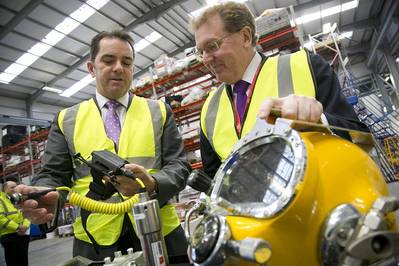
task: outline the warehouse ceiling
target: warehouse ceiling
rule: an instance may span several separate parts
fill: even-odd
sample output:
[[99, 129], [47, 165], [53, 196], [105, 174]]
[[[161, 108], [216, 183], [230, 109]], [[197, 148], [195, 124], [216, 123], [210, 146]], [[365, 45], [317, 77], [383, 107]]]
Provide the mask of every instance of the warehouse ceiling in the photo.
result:
[[[1, 0], [0, 6], [0, 81], [0, 109], [3, 115], [25, 112], [25, 117], [40, 118], [40, 114], [47, 112], [37, 110], [46, 106], [55, 106], [47, 111], [52, 115], [61, 108], [69, 106], [91, 97], [95, 94], [94, 82], [84, 85], [80, 91], [69, 97], [62, 96], [58, 93], [42, 90], [46, 86], [64, 91], [88, 76], [85, 63], [88, 59], [90, 39], [102, 30], [123, 29], [129, 31], [133, 37], [143, 47], [136, 53], [135, 66], [135, 78], [144, 75], [152, 65], [154, 60], [163, 54], [179, 58], [183, 57], [184, 49], [195, 45], [193, 37], [188, 28], [191, 12], [199, 9], [206, 4], [205, 0], [110, 0], [95, 1], [69, 0]], [[320, 33], [325, 23], [337, 23], [339, 32], [353, 32], [351, 39], [344, 42], [353, 64], [362, 61], [385, 72], [384, 61], [378, 50], [388, 44], [396, 57], [399, 45], [398, 22], [398, 1], [388, 0], [329, 1], [325, 0], [314, 1], [302, 0], [250, 0], [245, 2], [257, 17], [266, 9], [292, 6], [296, 19], [308, 15], [317, 19], [299, 25], [299, 34], [306, 40], [309, 34]], [[356, 7], [331, 15], [320, 17], [313, 15], [340, 5], [352, 4], [357, 3]], [[52, 29], [65, 20], [76, 27], [70, 32], [62, 28]], [[12, 63], [21, 62], [23, 55], [34, 62], [27, 66]], [[85, 18], [69, 17], [72, 13], [76, 15], [81, 10]], [[13, 71], [21, 72], [15, 77], [9, 75], [10, 70], [13, 66]], [[17, 105], [8, 98], [19, 100]], [[49, 41], [49, 33], [56, 38]], [[21, 112], [12, 112], [16, 108]], [[5, 83], [4, 78], [11, 78]]]

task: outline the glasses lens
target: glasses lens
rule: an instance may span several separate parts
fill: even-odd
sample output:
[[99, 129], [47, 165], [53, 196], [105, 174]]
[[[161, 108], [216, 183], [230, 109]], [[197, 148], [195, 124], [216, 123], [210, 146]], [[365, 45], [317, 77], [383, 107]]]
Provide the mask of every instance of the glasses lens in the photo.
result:
[[207, 44], [205, 50], [207, 53], [211, 53], [215, 52], [219, 49], [219, 45], [217, 41], [213, 41], [215, 42], [211, 42]]

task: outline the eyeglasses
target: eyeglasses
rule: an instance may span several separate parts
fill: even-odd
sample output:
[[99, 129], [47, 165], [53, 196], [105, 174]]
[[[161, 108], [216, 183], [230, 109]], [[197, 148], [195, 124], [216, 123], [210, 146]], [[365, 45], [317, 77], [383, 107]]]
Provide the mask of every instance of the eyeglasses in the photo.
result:
[[195, 52], [198, 57], [202, 59], [204, 57], [204, 53], [205, 51], [208, 55], [209, 54], [216, 52], [221, 46], [224, 40], [232, 34], [229, 34], [217, 40], [206, 43], [204, 47], [202, 48], [195, 47]]

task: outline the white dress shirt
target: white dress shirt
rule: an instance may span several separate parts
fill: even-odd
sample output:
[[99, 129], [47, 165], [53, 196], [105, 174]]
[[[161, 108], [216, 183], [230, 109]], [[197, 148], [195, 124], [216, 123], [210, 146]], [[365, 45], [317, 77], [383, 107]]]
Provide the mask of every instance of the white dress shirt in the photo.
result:
[[[128, 106], [129, 100], [129, 95], [127, 92], [125, 95], [118, 99], [117, 100], [120, 104], [116, 110], [116, 112], [118, 116], [120, 121], [121, 127], [122, 129], [126, 115], [126, 111]], [[99, 107], [100, 107], [102, 119], [105, 121], [105, 118], [108, 111], [107, 107], [105, 107], [105, 105], [110, 99], [107, 98], [102, 95], [96, 91], [96, 99]]]

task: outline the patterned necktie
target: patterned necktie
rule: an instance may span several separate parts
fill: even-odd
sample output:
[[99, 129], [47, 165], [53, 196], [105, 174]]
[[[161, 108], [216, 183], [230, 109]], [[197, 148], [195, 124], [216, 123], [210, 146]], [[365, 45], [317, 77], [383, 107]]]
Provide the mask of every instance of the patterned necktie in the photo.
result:
[[117, 107], [121, 104], [120, 103], [114, 100], [110, 100], [104, 105], [106, 106], [108, 110], [106, 114], [105, 121], [105, 129], [108, 137], [112, 139], [116, 145], [116, 147], [118, 146], [121, 129], [121, 126], [119, 118], [116, 112]]
[[237, 95], [237, 99], [236, 104], [237, 109], [240, 119], [241, 123], [242, 122], [246, 104], [247, 99], [247, 95], [246, 93], [249, 83], [243, 80], [239, 80], [234, 86], [234, 91]]

